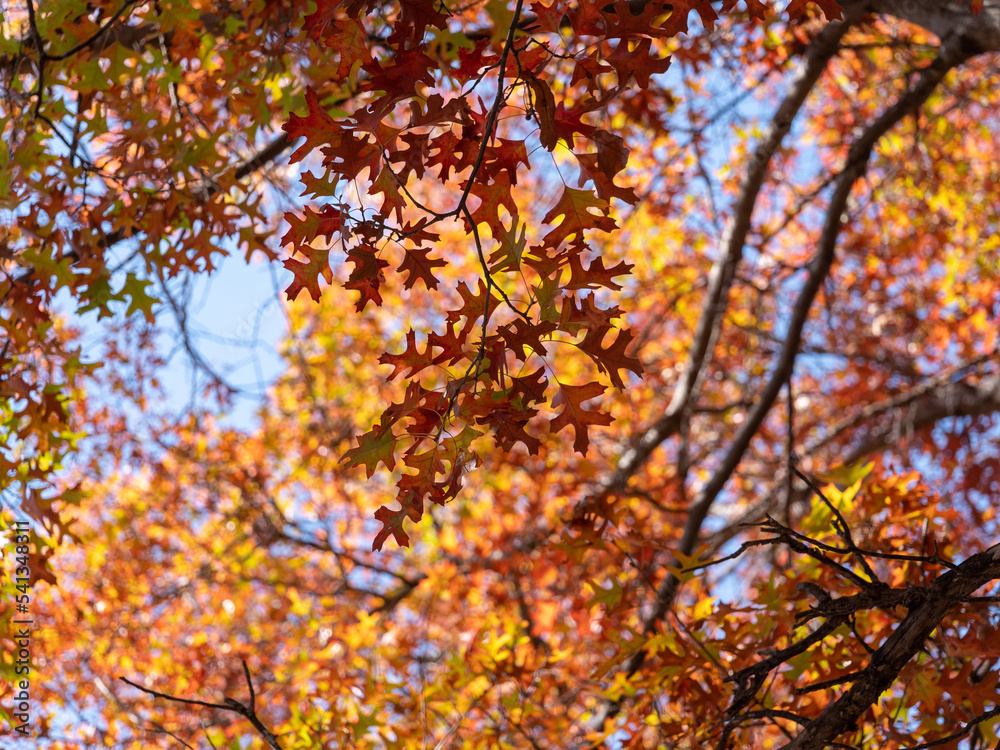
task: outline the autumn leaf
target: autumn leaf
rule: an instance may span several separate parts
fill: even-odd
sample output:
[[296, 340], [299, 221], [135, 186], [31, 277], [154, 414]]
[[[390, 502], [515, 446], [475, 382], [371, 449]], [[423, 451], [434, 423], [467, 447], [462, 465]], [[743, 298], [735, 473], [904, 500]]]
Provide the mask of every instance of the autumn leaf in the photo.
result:
[[407, 277], [403, 285], [405, 289], [409, 289], [420, 279], [429, 290], [438, 288], [439, 281], [434, 273], [434, 269], [447, 266], [446, 262], [440, 259], [428, 257], [430, 249], [421, 247], [419, 248], [408, 248], [405, 252], [405, 258], [397, 270], [401, 273], [406, 273]]
[[544, 239], [545, 243], [551, 247], [558, 247], [572, 236], [582, 242], [584, 230], [597, 229], [606, 232], [613, 230], [617, 225], [614, 219], [607, 215], [608, 203], [588, 191], [564, 187], [559, 201], [542, 219], [547, 224], [553, 224], [556, 220], [562, 218], [558, 226], [547, 233]]
[[584, 409], [583, 402], [597, 397], [604, 393], [606, 387], [596, 382], [592, 382], [581, 386], [575, 386], [560, 384], [558, 393], [553, 401], [553, 406], [562, 407], [562, 411], [549, 422], [550, 432], [557, 433], [568, 426], [572, 426], [575, 432], [574, 449], [581, 454], [586, 454], [589, 443], [588, 427], [592, 425], [601, 426], [609, 425], [613, 419], [605, 412]]
[[625, 351], [633, 338], [631, 331], [624, 329], [618, 330], [614, 342], [606, 348], [602, 348], [602, 342], [610, 331], [615, 330], [608, 326], [591, 329], [580, 343], [580, 349], [587, 353], [594, 361], [600, 371], [608, 375], [613, 385], [620, 389], [624, 389], [625, 385], [620, 374], [619, 370], [628, 370], [641, 377], [643, 373], [643, 368], [639, 360], [626, 354]]
[[314, 149], [322, 145], [340, 131], [340, 127], [321, 105], [317, 94], [312, 87], [307, 87], [306, 91], [307, 115], [303, 116], [292, 114], [283, 128], [292, 142], [300, 138], [305, 138], [305, 142], [290, 156], [291, 160], [296, 161]]
[[296, 251], [307, 258], [306, 263], [293, 258], [284, 260], [282, 265], [294, 274], [294, 281], [286, 288], [286, 293], [289, 300], [294, 300], [303, 289], [307, 291], [314, 301], [319, 301], [321, 294], [319, 283], [319, 278], [325, 279], [328, 283], [332, 282], [332, 271], [329, 264], [329, 250], [303, 247]]
[[365, 465], [366, 475], [370, 479], [379, 463], [384, 464], [391, 471], [395, 466], [395, 437], [391, 431], [374, 428], [358, 438], [358, 445], [346, 452], [341, 459], [349, 466]]
[[378, 257], [373, 249], [365, 245], [360, 246], [349, 249], [346, 260], [355, 265], [343, 287], [349, 290], [358, 291], [360, 296], [356, 303], [357, 312], [363, 311], [369, 301], [373, 302], [377, 306], [382, 305], [383, 300], [379, 290], [385, 280], [383, 269], [389, 266], [388, 262]]
[[400, 374], [408, 370], [407, 376], [411, 377], [425, 368], [434, 364], [434, 357], [431, 352], [431, 346], [427, 345], [423, 352], [419, 351], [416, 341], [416, 333], [411, 328], [406, 335], [404, 352], [398, 355], [386, 353], [379, 357], [379, 363], [384, 364], [389, 364], [393, 366], [393, 371], [386, 379], [390, 381], [394, 379]]
[[533, 76], [528, 79], [528, 83], [534, 95], [534, 110], [541, 129], [540, 140], [543, 147], [549, 151], [554, 150], [559, 138], [557, 133], [555, 120], [556, 108], [554, 96], [546, 83], [537, 77]]
[[300, 218], [293, 212], [286, 212], [284, 218], [290, 227], [280, 241], [282, 245], [293, 244], [296, 250], [309, 245], [317, 239], [322, 238], [329, 242], [335, 234], [341, 230], [341, 212], [336, 206], [328, 205], [317, 211], [305, 206], [304, 217]]
[[404, 509], [392, 510], [384, 505], [375, 511], [375, 519], [381, 522], [383, 526], [374, 538], [372, 545], [372, 551], [381, 551], [386, 541], [391, 535], [400, 547], [409, 547], [409, 538], [402, 526], [408, 515]]

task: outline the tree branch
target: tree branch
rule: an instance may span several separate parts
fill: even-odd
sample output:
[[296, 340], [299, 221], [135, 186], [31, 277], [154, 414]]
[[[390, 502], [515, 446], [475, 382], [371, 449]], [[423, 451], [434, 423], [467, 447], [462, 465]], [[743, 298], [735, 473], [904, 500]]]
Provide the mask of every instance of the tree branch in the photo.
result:
[[[916, 84], [865, 129], [850, 147], [844, 167], [837, 179], [820, 236], [816, 254], [810, 264], [810, 272], [793, 310], [784, 344], [771, 377], [715, 473], [693, 502], [678, 549], [681, 554], [691, 555], [697, 546], [702, 525], [712, 505], [738, 465], [788, 377], [794, 364], [804, 326], [815, 298], [833, 263], [836, 245], [851, 192], [856, 181], [866, 173], [870, 154], [878, 140], [906, 116], [916, 111], [926, 100], [948, 72], [975, 52], [958, 39], [944, 45], [935, 61], [924, 69]], [[651, 633], [672, 603], [679, 587], [679, 579], [671, 573], [661, 584], [652, 603], [643, 614], [642, 624], [644, 632]], [[595, 713], [594, 729], [602, 727], [605, 720], [618, 712], [618, 703], [608, 701]], [[646, 652], [640, 649], [626, 660], [622, 669], [629, 675], [634, 674], [646, 660]], [[703, 323], [710, 310], [706, 305]]]
[[977, 589], [1000, 577], [1000, 543], [969, 558], [956, 568], [941, 575], [923, 592], [923, 601], [912, 608], [897, 628], [875, 652], [868, 665], [855, 680], [853, 686], [819, 716], [810, 722], [796, 738], [784, 746], [783, 750], [821, 750], [842, 734], [855, 729], [857, 720], [895, 681], [900, 671], [915, 653], [921, 649], [929, 636], [951, 610]]
[[223, 703], [215, 703], [183, 698], [164, 693], [144, 687], [124, 677], [118, 677], [122, 681], [147, 694], [182, 704], [234, 712], [247, 719], [270, 747], [274, 750], [282, 750], [275, 735], [264, 725], [256, 714], [255, 705], [256, 697], [247, 663], [243, 660], [242, 665], [250, 696], [249, 703], [244, 704], [234, 699], [226, 697]]
[[682, 375], [674, 390], [670, 403], [662, 417], [644, 431], [618, 461], [614, 471], [601, 488], [602, 495], [622, 488], [662, 442], [679, 431], [683, 415], [696, 398], [697, 384], [717, 335], [736, 268], [741, 258], [751, 226], [753, 210], [767, 174], [769, 165], [809, 94], [814, 88], [830, 59], [836, 55], [841, 40], [848, 30], [864, 16], [865, 5], [858, 5], [845, 12], [844, 20], [829, 24], [811, 43], [806, 52], [803, 67], [792, 81], [788, 93], [779, 106], [764, 137], [755, 149], [723, 236], [720, 257], [711, 270], [701, 315]]
[[950, 2], [938, 0], [874, 0], [873, 9], [877, 13], [896, 17], [922, 27], [936, 35], [939, 39], [962, 38], [968, 43], [976, 46], [979, 52], [1000, 50], [1000, 1], [987, 0], [977, 15], [972, 9], [972, 3], [968, 0], [954, 0]]

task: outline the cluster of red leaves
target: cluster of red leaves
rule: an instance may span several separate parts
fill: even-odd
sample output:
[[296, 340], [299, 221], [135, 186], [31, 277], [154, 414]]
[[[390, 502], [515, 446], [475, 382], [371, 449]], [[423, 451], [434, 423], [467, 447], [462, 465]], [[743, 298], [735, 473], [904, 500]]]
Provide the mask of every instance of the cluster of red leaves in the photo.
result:
[[[322, 210], [286, 216], [291, 228], [283, 239], [307, 260], [284, 261], [296, 276], [287, 293], [293, 299], [303, 290], [319, 301], [321, 277], [331, 283], [330, 242], [333, 238], [353, 267], [343, 286], [357, 294], [356, 310], [380, 305], [390, 263], [386, 247], [402, 248], [403, 260], [395, 269], [407, 290], [419, 282], [434, 291], [450, 261], [434, 247], [436, 223], [461, 220], [481, 262], [481, 278], [474, 292], [464, 281], [456, 284], [461, 304], [450, 308], [442, 295], [446, 324], [437, 330], [408, 333], [403, 353], [385, 353], [380, 361], [394, 367], [388, 378], [408, 377], [404, 400], [387, 407], [378, 423], [344, 457], [353, 465], [364, 465], [370, 477], [380, 463], [392, 470], [401, 451], [403, 471], [397, 483], [400, 509], [380, 508], [375, 515], [384, 524], [373, 544], [379, 550], [389, 535], [408, 545], [403, 519], [420, 520], [427, 500], [443, 505], [460, 490], [463, 472], [478, 461], [473, 444], [486, 426], [499, 446], [508, 451], [520, 443], [533, 454], [540, 443], [527, 427], [537, 415], [553, 433], [572, 426], [576, 451], [587, 452], [589, 426], [610, 424], [610, 414], [584, 405], [607, 390], [598, 379], [579, 384], [561, 383], [546, 357], [548, 342], [575, 345], [617, 389], [626, 386], [622, 372], [642, 373], [641, 363], [627, 352], [633, 334], [619, 324], [620, 308], [602, 305], [602, 291], [622, 288], [614, 281], [632, 267], [622, 262], [609, 268], [587, 243], [587, 232], [615, 230], [611, 200], [635, 204], [635, 191], [614, 182], [629, 160], [623, 137], [591, 123], [624, 91], [644, 88], [671, 63], [659, 43], [687, 30], [691, 10], [710, 28], [718, 16], [707, 1], [592, 4], [559, 2], [484, 8], [488, 16], [507, 11], [508, 27], [476, 34], [468, 29], [476, 14], [451, 15], [435, 0], [402, 3], [397, 11], [378, 17], [373, 2], [322, 0], [304, 24], [311, 40], [339, 56], [338, 75], [350, 80], [357, 108], [347, 116], [330, 115], [316, 90], [307, 91], [308, 114], [292, 116], [284, 128], [291, 139], [303, 139], [293, 162], [320, 150], [325, 175], [305, 174], [306, 191], [330, 201]], [[498, 124], [513, 112], [536, 125], [538, 141], [546, 151], [567, 149], [578, 166], [578, 187], [565, 186], [530, 245], [514, 189], [530, 162], [526, 138], [502, 138]], [[452, 202], [445, 210], [432, 210], [414, 198], [414, 182], [429, 183]], [[367, 180], [367, 197], [353, 207], [345, 200], [344, 184], [357, 194], [360, 180]], [[521, 285], [526, 303], [515, 304], [504, 290]], [[576, 42], [568, 55], [556, 50], [568, 35]], [[761, 17], [767, 7], [755, 1], [749, 14]], [[489, 106], [476, 91], [492, 90]], [[459, 44], [427, 43], [447, 36]]]

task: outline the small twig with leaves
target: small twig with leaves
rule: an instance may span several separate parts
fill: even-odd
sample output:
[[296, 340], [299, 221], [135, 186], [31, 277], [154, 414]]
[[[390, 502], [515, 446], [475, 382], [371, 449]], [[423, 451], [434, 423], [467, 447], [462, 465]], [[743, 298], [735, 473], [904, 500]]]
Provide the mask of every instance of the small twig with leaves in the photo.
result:
[[152, 696], [183, 704], [233, 712], [247, 719], [273, 750], [282, 750], [275, 735], [262, 723], [255, 710], [255, 692], [248, 666], [244, 659], [242, 663], [245, 677], [249, 692], [249, 702], [245, 704], [235, 699], [226, 697], [223, 703], [213, 703], [204, 701], [182, 698], [144, 687], [124, 677], [119, 677], [120, 680], [137, 689]]

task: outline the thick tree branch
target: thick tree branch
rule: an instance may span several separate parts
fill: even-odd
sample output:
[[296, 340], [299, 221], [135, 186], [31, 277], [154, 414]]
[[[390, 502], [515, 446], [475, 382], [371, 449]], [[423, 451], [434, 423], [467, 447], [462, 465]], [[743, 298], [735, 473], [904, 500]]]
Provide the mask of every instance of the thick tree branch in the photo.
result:
[[[992, 353], [955, 366], [892, 398], [867, 406], [859, 413], [836, 424], [830, 433], [799, 452], [800, 458], [810, 457], [849, 431], [873, 420], [884, 419], [886, 423], [871, 428], [867, 437], [849, 452], [837, 456], [838, 463], [852, 465], [879, 451], [889, 449], [908, 436], [929, 428], [949, 417], [976, 416], [1000, 413], [1000, 375], [991, 375], [974, 384], [950, 379], [959, 372], [995, 358], [996, 354]], [[787, 476], [778, 476], [773, 486], [751, 508], [728, 518], [727, 527], [711, 536], [709, 546], [714, 551], [740, 533], [742, 527], [756, 523], [777, 507], [780, 492], [785, 486]], [[798, 484], [795, 494], [795, 502], [801, 501], [810, 490]], [[890, 418], [889, 413], [905, 407], [907, 412]]]
[[900, 671], [915, 653], [923, 647], [928, 637], [953, 608], [979, 588], [1000, 577], [1000, 543], [969, 558], [955, 569], [944, 573], [922, 592], [923, 601], [912, 608], [897, 628], [875, 652], [868, 665], [854, 682], [853, 686], [819, 716], [810, 722], [794, 740], [784, 746], [783, 750], [822, 750], [842, 734], [854, 730], [858, 719], [895, 681]]
[[[955, 365], [888, 399], [867, 405], [856, 414], [839, 421], [820, 439], [809, 444], [802, 455], [810, 455], [836, 440], [843, 434], [865, 422], [903, 407], [916, 403], [918, 410], [927, 411], [925, 403], [944, 400], [946, 408], [956, 409], [956, 396], [959, 390], [980, 392], [985, 385], [985, 397], [979, 405], [982, 414], [1000, 409], [1000, 381], [991, 388], [985, 381], [977, 386], [971, 386], [961, 382], [953, 382], [952, 378], [963, 371], [978, 368], [1000, 354], [1000, 348], [995, 347], [992, 352]], [[873, 446], [872, 450], [864, 451], [863, 456], [878, 448]]]
[[848, 465], [855, 463], [863, 457], [892, 446], [905, 436], [927, 428], [948, 417], [973, 416], [1000, 412], [1000, 374], [982, 378], [977, 384], [961, 382], [942, 385], [921, 395], [909, 403], [904, 416], [874, 430], [866, 439], [843, 458], [843, 464]]
[[806, 52], [802, 68], [791, 82], [789, 92], [779, 106], [765, 135], [755, 149], [723, 236], [719, 257], [710, 272], [701, 314], [681, 377], [675, 388], [669, 405], [661, 418], [645, 430], [619, 460], [613, 473], [602, 486], [602, 494], [621, 489], [646, 461], [658, 445], [679, 431], [685, 412], [693, 404], [697, 391], [697, 385], [719, 330], [736, 268], [741, 258], [751, 226], [753, 210], [767, 174], [769, 165], [809, 94], [815, 86], [830, 60], [838, 51], [840, 41], [850, 28], [862, 18], [865, 12], [864, 4], [860, 4], [845, 12], [844, 20], [829, 24], [812, 42]]
[[[683, 554], [691, 554], [695, 548], [702, 523], [711, 506], [739, 463], [792, 369], [805, 323], [814, 300], [833, 263], [836, 245], [853, 185], [866, 172], [870, 153], [879, 139], [901, 120], [919, 108], [951, 69], [969, 56], [968, 50], [961, 44], [946, 46], [934, 63], [925, 68], [918, 82], [892, 106], [866, 128], [850, 148], [845, 166], [837, 180], [820, 237], [816, 255], [811, 263], [810, 274], [802, 289], [789, 322], [789, 328], [776, 366], [767, 385], [748, 415], [721, 464], [693, 504], [679, 548]], [[644, 622], [654, 623], [661, 617], [676, 591], [677, 579], [672, 576], [664, 582], [658, 595], [656, 606]]]
[[[837, 179], [820, 236], [816, 254], [810, 264], [810, 272], [793, 310], [784, 344], [770, 379], [713, 476], [693, 502], [678, 549], [681, 554], [691, 555], [697, 546], [702, 525], [713, 503], [735, 470], [792, 370], [804, 327], [814, 300], [833, 263], [836, 245], [854, 183], [865, 174], [871, 152], [878, 140], [906, 116], [916, 111], [927, 99], [949, 71], [974, 53], [960, 40], [949, 40], [935, 61], [923, 70], [916, 84], [864, 130], [849, 149], [845, 165]], [[643, 612], [642, 625], [647, 633], [653, 631], [672, 603], [679, 587], [679, 580], [671, 574], [661, 584], [652, 603]], [[618, 703], [607, 702], [595, 714], [595, 729], [603, 726], [604, 721], [618, 711]], [[635, 673], [646, 660], [646, 652], [639, 650], [623, 664], [623, 671], [630, 675]]]
[[[839, 699], [818, 717], [801, 722], [806, 729], [786, 747], [816, 749], [837, 746], [836, 737], [855, 730], [857, 720], [897, 679], [902, 668], [917, 651], [924, 649], [927, 638], [955, 606], [975, 599], [971, 595], [1000, 576], [1000, 547], [999, 543], [957, 565], [935, 556], [894, 554], [888, 557], [950, 568], [927, 585], [906, 585], [896, 589], [874, 576], [870, 582], [861, 582], [861, 592], [835, 598], [813, 582], [800, 582], [799, 587], [813, 595], [818, 601], [813, 607], [795, 614], [796, 625], [800, 627], [816, 617], [824, 620], [817, 629], [765, 658], [738, 671], [727, 679], [736, 685], [718, 748], [726, 748], [731, 731], [747, 721], [746, 707], [754, 701], [757, 693], [774, 670], [831, 635], [840, 625], [847, 623], [871, 656], [866, 667], [795, 689], [797, 695], [837, 688], [847, 683], [853, 683]], [[853, 575], [845, 576], [846, 568], [822, 552], [830, 552], [840, 555], [884, 557], [884, 553], [872, 554], [857, 547], [850, 541], [844, 549], [809, 538], [769, 518], [759, 528], [771, 537], [745, 543], [740, 551], [764, 544], [782, 544], [800, 554], [811, 556], [840, 576], [859, 584]], [[869, 647], [854, 627], [853, 618], [858, 611], [871, 609], [894, 610], [899, 608], [908, 609], [908, 614], [877, 650]], [[965, 735], [980, 719], [967, 723], [962, 731], [919, 747], [934, 746]], [[841, 538], [850, 540], [850, 533], [845, 526]]]
[[940, 39], [963, 38], [967, 44], [974, 45], [981, 52], [1000, 50], [1000, 3], [995, 0], [987, 0], [978, 14], [973, 12], [971, 0], [953, 0], [947, 3], [936, 0], [874, 0], [872, 9], [877, 13], [896, 17], [919, 26], [935, 34]]

